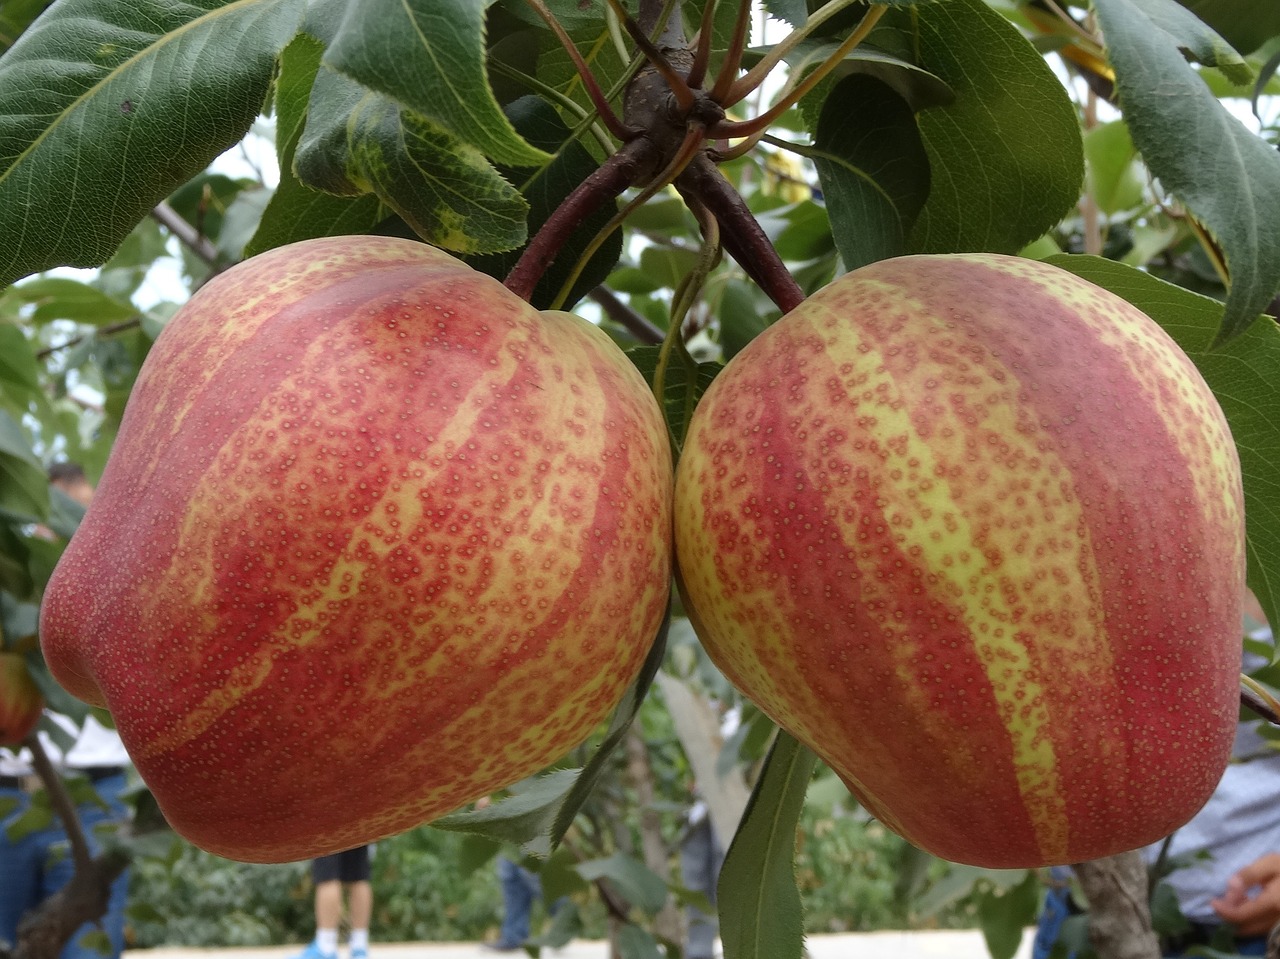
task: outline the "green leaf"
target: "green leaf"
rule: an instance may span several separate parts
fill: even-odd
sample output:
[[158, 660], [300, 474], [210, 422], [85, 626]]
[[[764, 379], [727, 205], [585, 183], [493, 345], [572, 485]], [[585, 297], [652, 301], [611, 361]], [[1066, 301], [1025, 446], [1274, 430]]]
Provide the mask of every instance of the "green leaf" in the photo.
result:
[[434, 245], [459, 253], [489, 252], [512, 249], [524, 240], [527, 204], [478, 151], [428, 118], [398, 106], [394, 101], [322, 66], [313, 86], [306, 125], [296, 148], [294, 172], [304, 184], [343, 197], [373, 193], [403, 218], [421, 238]]
[[48, 483], [45, 471], [36, 457], [24, 432], [17, 422], [4, 411], [0, 411], [0, 508], [14, 515], [42, 521], [49, 511]]
[[931, 164], [931, 191], [908, 242], [912, 251], [925, 253], [979, 251], [1014, 253], [1056, 224], [1077, 202], [1083, 180], [1083, 155], [1078, 122], [1067, 92], [1042, 57], [1009, 21], [979, 0], [944, 0], [919, 6], [912, 14], [911, 42], [919, 47], [921, 66], [940, 77], [956, 93], [953, 103], [924, 110], [919, 116], [920, 129]]
[[1166, 879], [1159, 879], [1150, 894], [1150, 908], [1153, 928], [1158, 934], [1169, 936], [1185, 933], [1192, 928], [1182, 912], [1175, 891]]
[[[691, 417], [699, 399], [722, 368], [721, 364], [713, 362], [696, 362], [680, 341], [675, 345], [664, 372], [662, 406], [674, 450], [678, 453], [682, 447]], [[627, 354], [649, 383], [654, 383], [662, 352], [662, 346], [642, 345], [627, 350]]]
[[25, 409], [28, 397], [42, 394], [38, 362], [31, 344], [20, 328], [9, 323], [0, 323], [0, 393], [8, 395], [14, 403]]
[[[606, 93], [613, 89], [626, 74], [628, 61], [623, 59], [609, 32], [604, 18], [600, 18], [595, 24], [569, 31], [570, 37], [600, 86]], [[594, 113], [594, 104], [584, 89], [577, 68], [559, 42], [552, 39], [540, 53], [537, 71], [538, 79], [569, 98], [582, 109], [584, 116]], [[620, 99], [613, 101], [615, 112], [621, 112]]]
[[191, 0], [181, 4], [160, 0], [60, 0], [0, 60], [0, 287], [27, 274], [59, 265], [96, 266], [106, 260], [139, 220], [157, 203], [244, 136], [261, 109], [273, 75], [275, 56], [296, 30], [305, 0]]
[[521, 140], [490, 92], [485, 72], [484, 15], [486, 0], [364, 0], [348, 5], [347, 14], [325, 56], [323, 64], [404, 105], [422, 119], [422, 130], [436, 130], [447, 140], [501, 162], [516, 166], [534, 166], [548, 159], [544, 153]]
[[4, 54], [39, 15], [51, 4], [52, 0], [0, 0], [0, 55]]
[[852, 270], [872, 262], [905, 253], [912, 228], [930, 192], [930, 162], [911, 107], [889, 87], [873, 77], [855, 74], [838, 83], [828, 94], [816, 127], [813, 158], [820, 178], [830, 219], [830, 228], [846, 269]]
[[[604, 0], [549, 0], [543, 0], [557, 22], [570, 31], [586, 27], [598, 27], [604, 16]], [[525, 0], [507, 0], [501, 4], [510, 14], [523, 21], [544, 30], [548, 29], [544, 21]]]
[[1116, 75], [1116, 87], [1133, 140], [1153, 174], [1192, 211], [1221, 245], [1231, 276], [1219, 341], [1239, 335], [1261, 312], [1280, 287], [1280, 154], [1229, 114], [1184, 60], [1176, 42], [1133, 0], [1093, 0]]
[[578, 863], [576, 870], [588, 883], [604, 878], [615, 884], [625, 899], [649, 914], [655, 914], [664, 907], [668, 894], [668, 887], [663, 879], [635, 858], [619, 852], [605, 858], [589, 860]]
[[1175, 0], [1126, 0], [1149, 21], [1154, 28], [1164, 34], [1187, 56], [1202, 64], [1219, 69], [1229, 80], [1238, 85], [1245, 85], [1253, 80], [1253, 72], [1238, 52], [1202, 20]]
[[137, 309], [130, 303], [121, 301], [93, 286], [67, 277], [45, 276], [32, 279], [15, 287], [12, 292], [24, 302], [35, 307], [28, 318], [33, 324], [40, 325], [57, 320], [67, 320], [99, 327], [128, 320], [137, 316]]
[[[21, 600], [31, 601], [38, 599], [29, 564], [30, 557], [26, 546], [27, 540], [17, 535], [11, 525], [0, 522], [0, 589]], [[4, 636], [0, 635], [0, 643], [3, 643]]]
[[1035, 873], [1028, 870], [1021, 882], [1000, 894], [993, 891], [987, 892], [978, 901], [979, 921], [991, 959], [1012, 959], [1021, 944], [1025, 928], [1035, 922], [1040, 901], [1040, 885]]
[[248, 257], [295, 241], [323, 236], [367, 233], [389, 213], [376, 195], [338, 196], [314, 190], [302, 184], [293, 171], [295, 152], [305, 124], [308, 103], [324, 50], [321, 41], [300, 33], [282, 52], [275, 94], [277, 121], [277, 149], [280, 171], [280, 181], [245, 252]]
[[808, 20], [808, 10], [806, 0], [763, 0], [763, 6], [769, 16], [783, 21], [794, 27], [802, 26]]
[[1280, 35], [1280, 4], [1255, 0], [1178, 0], [1211, 27], [1240, 53], [1246, 55], [1256, 50], [1269, 40]]
[[803, 933], [802, 906], [795, 879], [794, 862], [797, 823], [803, 807], [805, 793], [817, 761], [816, 756], [784, 731], [779, 729], [726, 856], [717, 889], [721, 934], [725, 959], [800, 959]]
[[[894, 20], [890, 18], [880, 32], [872, 35], [877, 42], [889, 40], [897, 52], [877, 48], [864, 43], [846, 55], [831, 72], [830, 76], [800, 102], [810, 129], [817, 122], [817, 111], [813, 104], [823, 104], [830, 89], [843, 79], [856, 75], [873, 77], [892, 89], [916, 112], [931, 106], [951, 104], [956, 95], [943, 79], [914, 63], [915, 45], [892, 26]], [[837, 40], [825, 39], [810, 39], [797, 44], [784, 59], [801, 77], [829, 59], [839, 47]], [[769, 47], [749, 48], [744, 57], [744, 65], [749, 67], [762, 58]], [[904, 18], [901, 23], [912, 22]]]
[[1087, 189], [1101, 211], [1110, 214], [1132, 209], [1144, 201], [1144, 178], [1137, 160], [1137, 153], [1125, 123], [1121, 119], [1097, 125], [1084, 135], [1084, 146], [1087, 165]]
[[544, 833], [554, 818], [556, 811], [576, 780], [580, 771], [576, 769], [562, 769], [528, 780], [512, 788], [512, 796], [482, 808], [456, 812], [434, 820], [429, 824], [434, 828], [450, 831], [476, 834], [497, 841], [521, 844], [530, 842]]
[[669, 954], [661, 949], [652, 935], [646, 930], [632, 923], [628, 923], [622, 926], [618, 934], [620, 959], [662, 959]]
[[[717, 310], [720, 333], [719, 339], [726, 361], [738, 353], [769, 325], [771, 316], [777, 318], [776, 310], [771, 312], [762, 305], [757, 287], [737, 279], [729, 279], [722, 289]], [[706, 381], [708, 385], [714, 373], [709, 371]]]
[[1227, 418], [1240, 458], [1244, 485], [1249, 584], [1272, 622], [1280, 622], [1280, 481], [1274, 465], [1280, 461], [1280, 421], [1273, 412], [1280, 408], [1280, 331], [1273, 320], [1263, 318], [1227, 344], [1211, 349], [1222, 315], [1222, 304], [1118, 263], [1089, 256], [1055, 256], [1047, 261], [1108, 289], [1134, 305], [1158, 322], [1191, 358], [1214, 393]]

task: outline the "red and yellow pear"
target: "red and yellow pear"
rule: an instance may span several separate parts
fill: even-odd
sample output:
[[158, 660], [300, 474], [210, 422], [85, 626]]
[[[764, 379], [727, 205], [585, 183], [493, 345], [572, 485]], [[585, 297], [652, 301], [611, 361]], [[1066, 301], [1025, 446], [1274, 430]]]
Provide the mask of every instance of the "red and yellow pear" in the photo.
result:
[[0, 747], [18, 747], [38, 724], [44, 705], [44, 700], [23, 655], [13, 652], [0, 652]]
[[1227, 760], [1237, 719], [1245, 561], [1240, 464], [1222, 411], [1191, 361], [1151, 319], [1122, 299], [1061, 269], [1031, 260], [993, 255], [908, 256], [876, 263], [839, 278], [761, 334], [720, 372], [695, 411], [677, 471], [675, 535], [682, 590], [707, 652], [737, 686], [834, 769], [870, 812], [912, 842], [946, 859], [992, 867], [1029, 867], [1097, 858], [1158, 840], [1189, 820], [1213, 791]]
[[636, 676], [664, 614], [670, 579], [671, 459], [661, 412], [642, 377], [601, 330], [572, 314], [539, 311], [456, 259], [420, 243], [377, 237], [336, 237], [291, 244], [238, 264], [203, 287], [163, 330], [141, 370], [95, 498], [53, 575], [42, 607], [41, 644], [54, 675], [77, 697], [110, 709], [130, 755], [174, 828], [207, 850], [247, 861], [295, 861], [365, 843], [427, 821], [536, 772], [587, 738]]

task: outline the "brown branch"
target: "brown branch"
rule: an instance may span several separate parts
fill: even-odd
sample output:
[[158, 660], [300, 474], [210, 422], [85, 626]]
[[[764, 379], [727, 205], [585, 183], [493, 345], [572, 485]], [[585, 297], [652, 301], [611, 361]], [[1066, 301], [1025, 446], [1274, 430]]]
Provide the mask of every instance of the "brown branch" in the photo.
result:
[[93, 858], [77, 811], [63, 780], [53, 766], [37, 735], [34, 731], [24, 739], [23, 744], [31, 752], [32, 764], [46, 791], [53, 809], [61, 821], [68, 838], [73, 860], [77, 871], [87, 868]]
[[647, 137], [639, 137], [626, 143], [565, 198], [534, 236], [506, 278], [505, 286], [524, 300], [529, 301], [539, 280], [560, 252], [568, 238], [581, 223], [608, 201], [617, 197], [637, 180], [653, 158], [655, 148]]
[[78, 867], [69, 882], [25, 917], [19, 925], [16, 946], [12, 953], [12, 959], [57, 959], [63, 947], [84, 923], [97, 921], [106, 913], [113, 883], [128, 865], [128, 856], [122, 849], [112, 849], [91, 860], [85, 868]]
[[1077, 864], [1073, 866], [1089, 905], [1089, 940], [1100, 959], [1160, 959], [1161, 952], [1157, 936], [1153, 931], [1149, 905], [1147, 867], [1140, 851], [1131, 851], [1107, 858]]
[[165, 200], [153, 209], [151, 214], [154, 219], [168, 230], [185, 246], [210, 267], [216, 270], [222, 265], [220, 255], [214, 244], [181, 216]]
[[120, 848], [109, 849], [95, 857], [90, 851], [81, 821], [65, 784], [53, 766], [34, 732], [23, 743], [31, 752], [33, 765], [47, 792], [51, 805], [61, 821], [69, 843], [75, 868], [70, 881], [23, 918], [17, 930], [17, 942], [10, 959], [56, 959], [65, 945], [83, 924], [99, 920], [107, 912], [112, 885], [128, 865], [129, 854]]
[[[127, 331], [139, 327], [142, 321], [142, 317], [138, 316], [112, 324], [105, 325], [96, 332], [99, 337]], [[36, 353], [36, 359], [41, 360], [47, 359], [55, 353], [75, 346], [83, 342], [87, 338], [83, 336], [75, 336], [62, 343], [44, 348]]]
[[794, 309], [805, 299], [805, 293], [785, 266], [772, 243], [742, 198], [706, 154], [701, 154], [689, 166], [675, 184], [682, 195], [702, 203], [720, 224], [722, 245], [755, 282], [785, 314]]
[[663, 331], [622, 300], [608, 287], [602, 285], [596, 287], [588, 294], [602, 309], [609, 318], [627, 330], [641, 342], [651, 345], [656, 345], [663, 342], [665, 335]]

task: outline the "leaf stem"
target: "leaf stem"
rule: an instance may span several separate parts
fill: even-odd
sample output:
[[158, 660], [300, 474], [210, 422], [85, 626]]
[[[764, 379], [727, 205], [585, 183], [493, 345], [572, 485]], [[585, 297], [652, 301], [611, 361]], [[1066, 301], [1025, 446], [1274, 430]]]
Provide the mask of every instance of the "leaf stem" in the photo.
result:
[[572, 139], [576, 139], [588, 130], [601, 146], [606, 155], [611, 154], [616, 151], [615, 141], [595, 121], [595, 115], [555, 88], [528, 74], [500, 61], [491, 59], [488, 64], [493, 71], [525, 85], [534, 92], [555, 103], [578, 118], [578, 123], [573, 132]]
[[[552, 306], [553, 310], [561, 306], [589, 260], [612, 233], [630, 214], [667, 185], [675, 180], [700, 153], [706, 134], [705, 128], [693, 123], [665, 168], [617, 213], [597, 234], [581, 255], [573, 271], [564, 284]], [[653, 145], [645, 138], [639, 138], [631, 143]]]
[[804, 25], [791, 33], [771, 49], [767, 55], [744, 75], [733, 82], [719, 101], [726, 109], [740, 101], [761, 84], [768, 75], [787, 54], [807, 38], [823, 23], [844, 9], [862, 0], [833, 0], [809, 16]]
[[694, 201], [690, 206], [699, 223], [703, 239], [695, 265], [682, 279], [673, 298], [669, 326], [660, 349], [654, 375], [653, 392], [660, 406], [665, 407], [667, 387], [666, 377], [673, 354], [678, 355], [685, 368], [686, 374], [683, 409], [679, 421], [684, 427], [680, 436], [675, 435], [667, 418], [670, 437], [677, 458], [682, 450], [686, 432], [696, 404], [697, 366], [686, 347], [683, 334], [685, 318], [705, 285], [707, 278], [721, 260], [720, 224], [702, 203]]
[[614, 136], [623, 141], [629, 140], [638, 135], [640, 131], [627, 126], [617, 115], [601, 89], [594, 75], [564, 28], [553, 15], [543, 0], [524, 0], [544, 20], [555, 35], [574, 65], [586, 91], [602, 121]]
[[1242, 674], [1240, 678], [1241, 686], [1241, 703], [1274, 725], [1280, 725], [1280, 703], [1271, 692], [1251, 677]]
[[[719, 69], [710, 94], [712, 98], [723, 105], [736, 79], [741, 66], [742, 57], [746, 47], [750, 25], [751, 5], [750, 0], [739, 0], [739, 6], [727, 54]], [[706, 42], [709, 49], [710, 40]]]
[[[711, 135], [717, 137], [749, 137], [767, 128], [781, 115], [825, 78], [870, 32], [888, 9], [885, 5], [875, 5], [867, 13], [857, 27], [821, 65], [807, 76], [765, 112], [749, 120], [737, 122], [721, 122], [711, 129]], [[731, 92], [729, 103], [736, 102]]]

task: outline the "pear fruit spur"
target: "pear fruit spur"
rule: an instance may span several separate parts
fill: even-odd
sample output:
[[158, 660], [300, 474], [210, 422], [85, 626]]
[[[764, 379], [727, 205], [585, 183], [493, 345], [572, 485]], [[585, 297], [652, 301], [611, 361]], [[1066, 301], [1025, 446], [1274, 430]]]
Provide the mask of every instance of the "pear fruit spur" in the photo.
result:
[[54, 674], [75, 696], [110, 709], [130, 756], [174, 828], [205, 850], [249, 862], [292, 861], [326, 854], [405, 830], [536, 772], [584, 740], [636, 677], [664, 615], [670, 583], [671, 458], [662, 414], [642, 377], [602, 331], [573, 314], [537, 311], [496, 282], [441, 251], [408, 240], [359, 236], [302, 241], [252, 258], [212, 280], [168, 323], [142, 368], [94, 501], [51, 578], [41, 612], [42, 649]]
[[836, 280], [761, 334], [720, 372], [695, 411], [677, 470], [675, 527], [681, 591], [705, 648], [734, 684], [828, 764], [872, 814], [913, 843], [948, 860], [990, 867], [1026, 868], [1098, 858], [1160, 839], [1188, 820], [1213, 792], [1227, 761], [1238, 714], [1244, 560], [1243, 502], [1238, 457], [1221, 410], [1193, 364], [1149, 317], [1111, 293], [1049, 264], [998, 255], [926, 255], [877, 262]]

